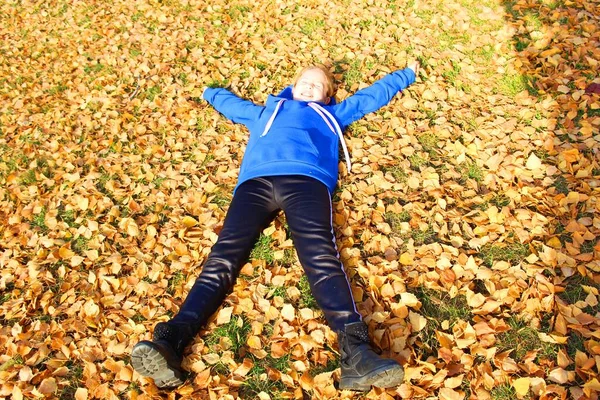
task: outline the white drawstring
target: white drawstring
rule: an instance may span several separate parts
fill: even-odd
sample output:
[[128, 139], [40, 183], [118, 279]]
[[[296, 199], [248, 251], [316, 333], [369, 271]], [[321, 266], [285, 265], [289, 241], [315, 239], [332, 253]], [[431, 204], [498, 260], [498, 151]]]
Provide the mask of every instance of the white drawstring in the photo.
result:
[[[327, 124], [333, 133], [337, 135], [341, 143], [346, 161], [347, 168], [349, 173], [351, 170], [351, 164], [350, 157], [343, 135], [342, 131], [339, 125], [333, 115], [320, 105], [316, 103], [311, 102], [307, 104], [316, 111]], [[334, 129], [329, 121], [331, 121], [335, 127]], [[325, 115], [328, 117], [327, 119]]]
[[[319, 114], [319, 115], [328, 126], [333, 133], [337, 135], [342, 147], [346, 161], [348, 172], [351, 172], [351, 165], [350, 156], [340, 127], [333, 115], [320, 105], [313, 102], [309, 102], [308, 105]], [[281, 99], [277, 104], [260, 137], [267, 135], [281, 106], [287, 99]]]
[[268, 132], [269, 131], [278, 112], [280, 107], [286, 100], [287, 99], [282, 99], [277, 103], [276, 107], [267, 123], [263, 132], [260, 136], [261, 137], [265, 136]]

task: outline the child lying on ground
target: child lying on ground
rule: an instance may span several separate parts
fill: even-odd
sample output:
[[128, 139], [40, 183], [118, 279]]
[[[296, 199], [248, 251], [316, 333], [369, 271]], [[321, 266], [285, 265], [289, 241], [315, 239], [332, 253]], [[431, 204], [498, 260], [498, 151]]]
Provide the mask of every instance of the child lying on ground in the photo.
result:
[[401, 365], [393, 360], [380, 357], [370, 346], [367, 326], [356, 308], [349, 282], [338, 254], [332, 222], [331, 195], [336, 187], [338, 176], [338, 145], [342, 145], [348, 170], [352, 169], [342, 133], [346, 127], [366, 114], [375, 111], [389, 103], [397, 93], [414, 82], [420, 64], [413, 62], [405, 69], [391, 73], [338, 104], [334, 100], [334, 80], [329, 70], [322, 66], [310, 66], [302, 70], [293, 86], [289, 86], [277, 96], [269, 96], [264, 107], [245, 100], [222, 88], [206, 88], [202, 97], [232, 122], [244, 124], [251, 132], [241, 166], [238, 182], [220, 234], [198, 277], [177, 314], [170, 321], [156, 324], [152, 341], [141, 341], [133, 347], [131, 358], [134, 369], [142, 375], [152, 378], [158, 387], [173, 387], [184, 383], [184, 372], [181, 365], [184, 349], [217, 310], [231, 290], [259, 235], [280, 210], [284, 212], [299, 259], [308, 279], [312, 292], [330, 327], [337, 332], [341, 361], [340, 389], [368, 390], [373, 386], [385, 388], [401, 385], [404, 375]]

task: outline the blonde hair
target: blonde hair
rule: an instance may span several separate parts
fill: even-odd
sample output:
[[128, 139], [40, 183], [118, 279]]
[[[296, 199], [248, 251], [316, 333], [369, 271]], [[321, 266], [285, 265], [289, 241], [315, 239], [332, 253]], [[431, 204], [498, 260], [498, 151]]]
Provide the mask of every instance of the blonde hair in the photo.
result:
[[310, 70], [317, 69], [323, 72], [326, 78], [326, 82], [325, 93], [326, 97], [330, 98], [334, 97], [336, 91], [335, 80], [333, 74], [325, 65], [319, 64], [313, 64], [315, 65], [310, 65], [303, 68], [297, 75], [294, 82], [295, 87], [300, 78], [305, 72]]

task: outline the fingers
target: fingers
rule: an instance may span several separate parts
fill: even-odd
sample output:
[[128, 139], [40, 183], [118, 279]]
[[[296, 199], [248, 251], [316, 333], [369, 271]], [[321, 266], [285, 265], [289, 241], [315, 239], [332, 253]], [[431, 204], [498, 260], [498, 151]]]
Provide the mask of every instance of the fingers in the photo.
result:
[[410, 68], [415, 74], [415, 76], [418, 76], [419, 68], [419, 62], [416, 60], [415, 60], [408, 63], [407, 68]]

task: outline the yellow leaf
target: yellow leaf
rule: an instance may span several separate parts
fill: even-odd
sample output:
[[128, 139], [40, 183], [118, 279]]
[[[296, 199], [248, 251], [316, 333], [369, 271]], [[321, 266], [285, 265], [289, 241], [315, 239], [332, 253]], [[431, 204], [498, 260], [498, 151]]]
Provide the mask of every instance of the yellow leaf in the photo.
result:
[[262, 348], [262, 344], [260, 339], [258, 336], [252, 335], [248, 337], [247, 344], [250, 348], [258, 349]]
[[425, 318], [421, 315], [412, 311], [409, 311], [409, 320], [412, 326], [412, 331], [414, 332], [418, 332], [425, 328], [427, 322], [426, 318]]
[[439, 390], [439, 399], [442, 400], [463, 400], [464, 398], [464, 394], [456, 391], [450, 388], [444, 387]]
[[63, 259], [67, 259], [73, 257], [75, 254], [75, 252], [74, 252], [67, 247], [66, 246], [62, 246], [59, 250], [59, 256]]
[[198, 223], [198, 221], [194, 218], [190, 216], [185, 216], [182, 220], [181, 222], [184, 227], [189, 228], [190, 228], [197, 225]]
[[412, 176], [407, 179], [407, 183], [408, 185], [411, 189], [415, 189], [419, 188], [420, 184], [420, 180], [416, 177], [414, 176]]
[[43, 394], [51, 394], [56, 392], [58, 387], [55, 378], [51, 377], [43, 380], [38, 388], [38, 391]]
[[76, 267], [80, 265], [83, 261], [84, 259], [85, 258], [77, 255], [76, 255], [72, 257], [70, 263], [71, 267]]
[[591, 396], [593, 391], [596, 392], [600, 392], [600, 383], [597, 378], [593, 378], [593, 379], [585, 383], [583, 387], [584, 389], [584, 393], [589, 397]]
[[409, 307], [413, 307], [413, 308], [420, 304], [419, 300], [418, 299], [414, 294], [406, 292], [404, 292], [400, 294], [400, 299], [398, 303]]
[[233, 310], [233, 307], [223, 307], [219, 312], [217, 316], [216, 323], [218, 325], [222, 325], [230, 322]]
[[549, 239], [546, 244], [551, 247], [553, 248], [560, 249], [562, 246], [562, 244], [559, 238], [555, 237], [553, 237]]
[[408, 109], [410, 110], [414, 110], [417, 109], [418, 104], [417, 100], [413, 99], [414, 98], [406, 97], [402, 102], [403, 106]]
[[519, 397], [524, 397], [529, 391], [530, 385], [531, 383], [529, 378], [525, 377], [521, 378], [519, 378], [513, 381], [512, 385], [515, 389]]
[[413, 261], [413, 257], [411, 254], [407, 253], [403, 253], [400, 257], [400, 259], [399, 260], [402, 265], [412, 265]]
[[282, 307], [281, 314], [281, 316], [286, 320], [292, 322], [295, 318], [295, 310], [294, 308], [291, 304], [287, 303]]
[[576, 149], [571, 149], [563, 151], [559, 154], [565, 159], [566, 162], [572, 163], [577, 162], [580, 158], [580, 154], [579, 150], [575, 148]]
[[542, 163], [540, 159], [532, 152], [533, 153], [530, 153], [529, 157], [526, 163], [526, 168], [530, 170], [536, 170], [541, 168], [542, 167]]
[[465, 374], [461, 374], [453, 377], [447, 378], [444, 381], [444, 387], [453, 389], [458, 387], [463, 383], [464, 375]]
[[568, 382], [569, 381], [568, 372], [562, 368], [559, 367], [554, 369], [548, 374], [548, 378], [549, 380], [559, 384], [564, 384]]
[[121, 220], [119, 224], [119, 228], [123, 231], [125, 231], [129, 236], [136, 237], [139, 235], [139, 229], [136, 223], [133, 219], [129, 217], [126, 217]]

